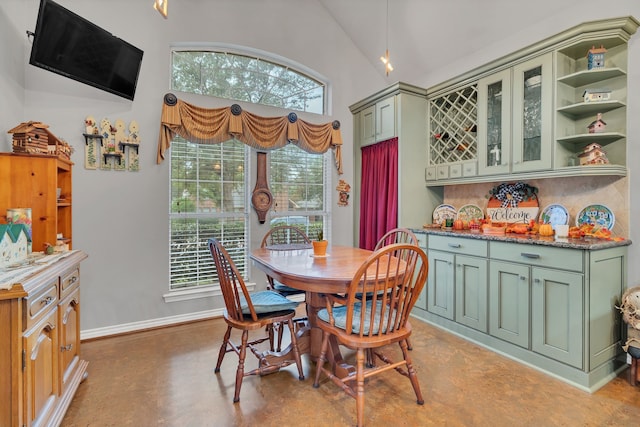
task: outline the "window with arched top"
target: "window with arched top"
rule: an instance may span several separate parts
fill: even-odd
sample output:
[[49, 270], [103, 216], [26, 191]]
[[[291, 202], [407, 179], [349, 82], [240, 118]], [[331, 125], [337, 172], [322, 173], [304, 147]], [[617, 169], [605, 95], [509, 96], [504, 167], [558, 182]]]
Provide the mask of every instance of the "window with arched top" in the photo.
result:
[[302, 66], [289, 65], [285, 59], [280, 58], [276, 61], [264, 53], [251, 56], [245, 53], [232, 52], [227, 49], [205, 50], [174, 49], [171, 56], [172, 64], [172, 75], [171, 86], [173, 90], [277, 107], [285, 109], [321, 114], [325, 113], [326, 84], [318, 77], [313, 77], [310, 71], [305, 72]]
[[[252, 186], [245, 171], [255, 168], [250, 147], [234, 139], [218, 144], [201, 144], [177, 136], [171, 141], [170, 156], [170, 275], [169, 292], [164, 301], [177, 301], [199, 297], [217, 295], [218, 280], [206, 242], [209, 237], [216, 237], [222, 241], [240, 272], [246, 279], [251, 232], [262, 236], [267, 228], [283, 224], [292, 224], [310, 234], [319, 229], [329, 230], [330, 208], [330, 173], [331, 151], [324, 154], [307, 153], [294, 144], [269, 152], [268, 179], [274, 201], [265, 226], [257, 226], [249, 202]], [[325, 114], [328, 85], [315, 73], [289, 61], [249, 49], [231, 53], [228, 49], [196, 49], [186, 48], [171, 50], [171, 90], [283, 108], [285, 115], [293, 110], [321, 114]]]

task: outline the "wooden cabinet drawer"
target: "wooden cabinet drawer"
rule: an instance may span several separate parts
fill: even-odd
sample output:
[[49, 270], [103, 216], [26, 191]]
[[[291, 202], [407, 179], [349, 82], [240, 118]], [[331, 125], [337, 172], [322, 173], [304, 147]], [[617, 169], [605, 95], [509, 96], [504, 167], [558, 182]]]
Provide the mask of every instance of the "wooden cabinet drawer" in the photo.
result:
[[435, 235], [429, 236], [428, 247], [429, 249], [433, 249], [461, 254], [487, 257], [488, 252], [487, 247], [487, 241], [472, 239]]
[[80, 281], [79, 268], [76, 267], [68, 271], [61, 276], [60, 285], [60, 299], [63, 299], [79, 286]]
[[537, 266], [567, 270], [581, 272], [583, 271], [583, 251], [574, 249], [528, 245], [500, 242], [490, 242], [490, 258], [528, 264], [533, 266]]
[[426, 181], [433, 181], [437, 180], [437, 171], [436, 167], [427, 167], [425, 170], [425, 177]]
[[449, 177], [452, 178], [460, 178], [462, 175], [462, 165], [460, 164], [452, 164], [454, 165], [450, 165], [449, 172]]
[[24, 313], [25, 321], [23, 324], [23, 331], [28, 329], [48, 313], [50, 309], [56, 306], [59, 300], [58, 295], [58, 277], [54, 278], [46, 286], [29, 296], [24, 299]]

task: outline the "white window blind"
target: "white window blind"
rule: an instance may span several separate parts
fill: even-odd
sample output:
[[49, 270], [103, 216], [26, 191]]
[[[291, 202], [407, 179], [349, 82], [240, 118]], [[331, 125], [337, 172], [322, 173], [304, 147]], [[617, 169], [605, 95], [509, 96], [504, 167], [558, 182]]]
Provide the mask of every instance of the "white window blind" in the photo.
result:
[[303, 230], [312, 240], [316, 238], [318, 230], [324, 230], [328, 220], [328, 205], [326, 201], [330, 199], [326, 191], [325, 184], [328, 179], [328, 166], [327, 155], [307, 153], [293, 144], [289, 144], [284, 148], [270, 152], [269, 185], [274, 198], [274, 206], [270, 223], [272, 227], [282, 224], [293, 225]]
[[217, 237], [226, 248], [240, 272], [245, 276], [247, 261], [247, 208], [245, 170], [248, 149], [244, 143], [233, 140], [219, 144], [195, 144], [178, 137], [171, 143], [171, 158], [170, 259], [170, 289], [174, 290], [196, 286], [206, 286], [219, 283], [207, 244], [208, 238]]

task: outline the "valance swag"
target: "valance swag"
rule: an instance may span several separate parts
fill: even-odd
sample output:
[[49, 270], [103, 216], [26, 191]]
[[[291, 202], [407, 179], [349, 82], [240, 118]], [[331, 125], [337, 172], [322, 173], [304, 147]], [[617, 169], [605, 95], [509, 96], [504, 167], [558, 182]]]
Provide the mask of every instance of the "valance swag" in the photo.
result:
[[339, 174], [343, 174], [341, 152], [342, 141], [339, 121], [323, 124], [312, 124], [299, 119], [295, 113], [282, 117], [261, 117], [243, 110], [239, 105], [235, 104], [230, 107], [218, 108], [204, 108], [192, 105], [180, 100], [171, 93], [165, 95], [163, 104], [157, 158], [158, 165], [164, 160], [166, 150], [170, 148], [171, 141], [177, 135], [196, 143], [212, 144], [224, 142], [233, 137], [255, 149], [267, 151], [284, 147], [287, 143], [293, 143], [305, 151], [319, 154], [324, 153], [331, 148], [334, 152], [335, 162]]

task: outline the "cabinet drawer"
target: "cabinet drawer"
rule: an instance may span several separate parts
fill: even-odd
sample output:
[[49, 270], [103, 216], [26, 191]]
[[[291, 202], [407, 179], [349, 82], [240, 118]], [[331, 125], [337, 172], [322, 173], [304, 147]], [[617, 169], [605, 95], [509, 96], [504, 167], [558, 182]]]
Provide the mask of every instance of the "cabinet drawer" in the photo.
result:
[[476, 256], [487, 257], [487, 241], [454, 237], [434, 235], [429, 237], [428, 245], [429, 249], [433, 249], [450, 252]]
[[534, 245], [527, 245], [499, 242], [490, 242], [490, 253], [491, 259], [497, 259], [527, 264], [535, 266], [539, 266], [581, 272], [583, 271], [583, 252], [580, 250], [552, 247], [546, 247]]
[[425, 173], [425, 177], [426, 181], [435, 181], [437, 178], [437, 174], [436, 167], [432, 167], [427, 167]]
[[61, 276], [60, 287], [61, 285], [60, 294], [60, 299], [63, 299], [76, 288], [79, 286], [80, 280], [79, 272], [79, 268], [76, 267], [68, 271], [63, 275]]
[[58, 278], [56, 277], [40, 290], [37, 291], [33, 294], [28, 296], [24, 299], [25, 305], [24, 315], [26, 319], [23, 325], [24, 330], [28, 329], [37, 322], [49, 312], [51, 308], [56, 306], [59, 300], [58, 297]]
[[462, 165], [460, 164], [453, 164], [455, 165], [450, 165], [449, 172], [449, 177], [452, 178], [458, 178], [462, 176]]
[[477, 162], [469, 162], [463, 164], [463, 169], [462, 173], [463, 177], [469, 177], [476, 176], [477, 174]]
[[449, 178], [449, 166], [447, 165], [438, 165], [437, 168], [437, 179], [445, 179]]

